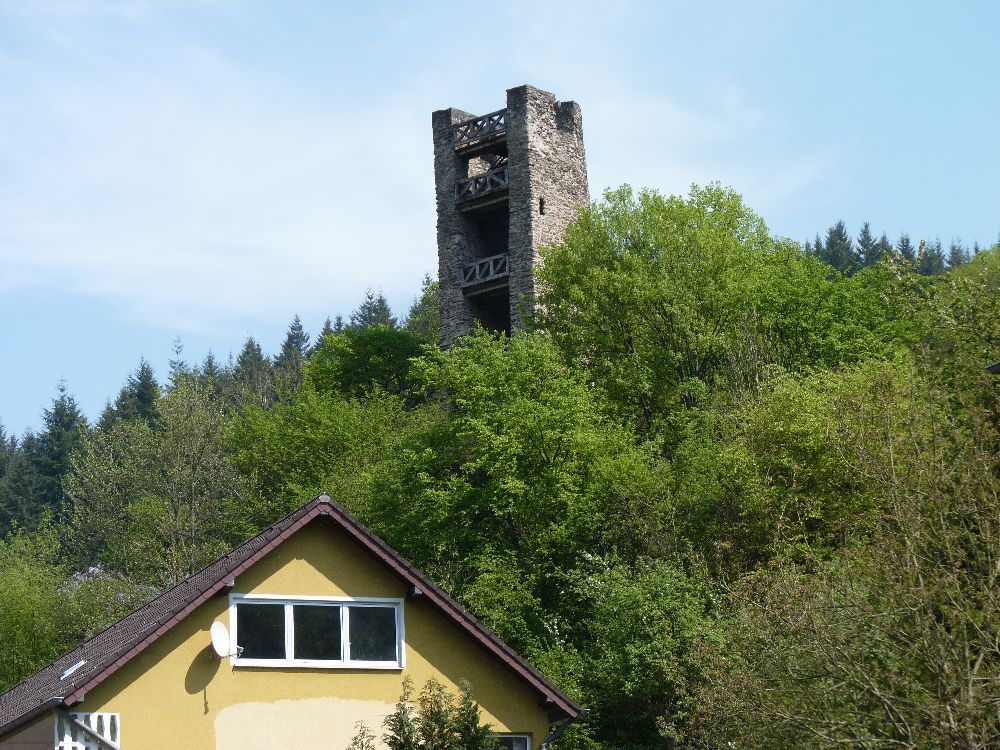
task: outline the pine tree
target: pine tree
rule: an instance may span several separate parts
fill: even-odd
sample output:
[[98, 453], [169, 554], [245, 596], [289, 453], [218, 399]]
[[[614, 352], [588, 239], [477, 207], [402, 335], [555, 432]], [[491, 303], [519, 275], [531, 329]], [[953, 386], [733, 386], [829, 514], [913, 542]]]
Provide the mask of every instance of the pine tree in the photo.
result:
[[802, 251], [805, 255], [813, 255], [813, 248], [810, 240], [806, 239], [804, 243], [801, 245]]
[[403, 678], [402, 694], [393, 711], [384, 719], [383, 726], [386, 732], [383, 736], [383, 741], [389, 750], [419, 750], [420, 743], [418, 723], [412, 704], [412, 695], [413, 687], [411, 679], [407, 676]]
[[17, 452], [17, 440], [12, 436], [8, 436], [2, 422], [0, 422], [0, 538], [6, 536], [13, 518], [8, 508], [7, 487], [7, 479]]
[[192, 372], [186, 361], [182, 358], [183, 348], [183, 344], [179, 335], [173, 339], [172, 347], [173, 357], [171, 357], [168, 363], [169, 369], [169, 380], [172, 388], [176, 388], [184, 378], [191, 376]]
[[440, 337], [439, 285], [437, 281], [432, 279], [429, 274], [425, 274], [422, 283], [421, 293], [411, 306], [403, 327], [407, 331], [417, 336], [422, 340], [428, 343], [437, 343]]
[[68, 468], [70, 456], [86, 434], [88, 427], [85, 419], [73, 397], [69, 394], [65, 382], [60, 382], [57, 387], [57, 395], [53, 399], [51, 407], [43, 410], [43, 431], [38, 435], [37, 450], [32, 457], [39, 480], [39, 491], [36, 500], [39, 506], [35, 518], [45, 507], [57, 511], [63, 502], [62, 479]]
[[109, 432], [116, 422], [116, 416], [114, 408], [110, 400], [106, 400], [105, 405], [96, 424], [96, 429], [101, 432], [105, 433]]
[[341, 333], [345, 331], [347, 327], [342, 316], [338, 313], [335, 317], [333, 325], [333, 333]]
[[846, 229], [846, 223], [841, 219], [828, 229], [826, 240], [821, 258], [840, 272], [849, 273], [856, 269], [858, 265], [858, 259], [851, 239]]
[[204, 359], [200, 368], [200, 375], [205, 382], [210, 384], [218, 380], [221, 376], [223, 372], [222, 368], [215, 357], [213, 352], [209, 350]]
[[160, 396], [160, 391], [152, 367], [145, 359], [141, 357], [139, 366], [135, 372], [129, 375], [126, 385], [120, 391], [114, 406], [115, 420], [134, 421], [142, 420], [151, 425], [155, 425], [157, 418], [157, 401]]
[[969, 259], [968, 255], [961, 242], [960, 238], [955, 238], [950, 245], [948, 259], [948, 265], [949, 269], [957, 268], [967, 263]]
[[978, 243], [978, 241], [975, 241], [973, 245], [972, 252], [972, 257], [978, 256], [981, 251], [981, 249]]
[[350, 316], [350, 327], [357, 330], [371, 328], [380, 325], [384, 325], [394, 329], [398, 326], [396, 319], [393, 315], [386, 299], [380, 290], [377, 294], [368, 288], [364, 301]]
[[433, 676], [427, 682], [421, 692], [418, 703], [419, 709], [418, 734], [422, 750], [454, 750], [455, 738], [455, 708], [454, 700], [445, 687]]
[[917, 263], [917, 272], [926, 276], [939, 275], [944, 273], [945, 269], [943, 246], [939, 238], [929, 245], [922, 241], [918, 252]]
[[896, 250], [901, 257], [908, 262], [913, 263], [916, 259], [916, 252], [907, 233], [903, 232], [900, 236], [896, 244]]
[[222, 366], [216, 358], [210, 349], [198, 370], [198, 379], [207, 389], [213, 401], [226, 393], [230, 384], [230, 370]]
[[311, 358], [322, 345], [327, 336], [334, 335], [335, 331], [333, 325], [329, 316], [328, 316], [324, 322], [323, 326], [319, 335], [307, 353], [307, 358]]
[[875, 263], [877, 263], [894, 251], [892, 244], [886, 234], [884, 233], [880, 236], [874, 252], [878, 255], [875, 259]]
[[37, 498], [43, 493], [42, 480], [36, 468], [37, 456], [40, 451], [36, 437], [29, 429], [19, 441], [12, 438], [7, 443], [7, 461], [3, 476], [0, 480], [0, 534], [6, 535], [14, 524], [27, 528], [33, 527], [43, 509]]
[[461, 686], [461, 697], [455, 713], [455, 724], [458, 737], [457, 747], [463, 750], [499, 750], [496, 736], [488, 725], [481, 725], [480, 710], [473, 697], [471, 686], [467, 681], [462, 681]]
[[296, 314], [290, 324], [280, 351], [274, 362], [274, 371], [279, 381], [283, 387], [294, 390], [301, 381], [303, 365], [308, 351], [309, 336], [304, 330], [300, 317]]
[[239, 356], [233, 371], [234, 399], [236, 406], [255, 405], [265, 409], [274, 402], [274, 374], [269, 360], [264, 355], [259, 343], [252, 337], [248, 337]]
[[824, 246], [819, 234], [817, 233], [814, 239], [813, 248], [813, 255], [819, 258], [823, 257], [825, 251]]
[[866, 267], [874, 265], [878, 262], [878, 244], [871, 232], [870, 222], [866, 221], [863, 224], [857, 240], [859, 257], [861, 266]]

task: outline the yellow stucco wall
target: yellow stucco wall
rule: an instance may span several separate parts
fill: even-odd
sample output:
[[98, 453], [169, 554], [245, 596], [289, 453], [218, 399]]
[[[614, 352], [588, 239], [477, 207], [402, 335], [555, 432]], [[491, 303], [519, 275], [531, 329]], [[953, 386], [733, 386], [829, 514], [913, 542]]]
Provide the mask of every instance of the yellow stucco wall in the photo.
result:
[[[381, 738], [381, 722], [399, 698], [404, 671], [419, 689], [432, 675], [456, 692], [463, 678], [471, 683], [485, 719], [497, 731], [532, 735], [532, 750], [547, 736], [547, 718], [536, 693], [423, 599], [404, 602], [405, 670], [322, 669], [233, 667], [228, 659], [218, 660], [210, 650], [209, 627], [217, 620], [230, 628], [227, 591], [214, 597], [90, 693], [73, 711], [120, 712], [122, 750], [153, 750], [183, 747], [192, 750], [298, 750], [302, 748], [346, 749], [358, 720], [365, 720]], [[328, 522], [312, 522], [239, 577], [232, 592], [296, 596], [405, 597], [405, 585]]]

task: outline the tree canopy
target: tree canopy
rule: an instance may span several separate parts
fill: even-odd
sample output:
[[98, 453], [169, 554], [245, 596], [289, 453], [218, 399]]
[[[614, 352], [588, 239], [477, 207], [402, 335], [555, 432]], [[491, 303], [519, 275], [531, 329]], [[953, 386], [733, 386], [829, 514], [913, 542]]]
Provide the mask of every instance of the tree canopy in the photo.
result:
[[[236, 357], [188, 362], [178, 346], [162, 388], [144, 359], [91, 428], [65, 384], [58, 388], [37, 433], [0, 435], [0, 683], [8, 685], [320, 492], [327, 492], [442, 586], [590, 712], [566, 731], [558, 746], [583, 750], [770, 748], [992, 748], [998, 743], [997, 552], [1000, 547], [1000, 380], [984, 367], [1000, 359], [1000, 249], [899, 237], [895, 245], [869, 221], [854, 235], [842, 220], [804, 246], [776, 237], [736, 192], [712, 183], [676, 197], [624, 187], [583, 208], [561, 242], [541, 249], [538, 315], [531, 329], [504, 336], [479, 329], [446, 350], [439, 350], [438, 283], [428, 276], [401, 326], [381, 293], [369, 290], [349, 321], [331, 314], [314, 340], [294, 316], [275, 357], [249, 336]], [[495, 738], [481, 722], [470, 688], [456, 696], [433, 684], [407, 689], [383, 727], [359, 727], [351, 748], [494, 748]]]

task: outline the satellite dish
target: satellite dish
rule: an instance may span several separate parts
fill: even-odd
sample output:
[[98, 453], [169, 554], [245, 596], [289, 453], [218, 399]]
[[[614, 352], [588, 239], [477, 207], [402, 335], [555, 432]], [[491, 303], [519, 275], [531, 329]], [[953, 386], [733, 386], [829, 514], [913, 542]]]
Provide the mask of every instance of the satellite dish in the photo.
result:
[[212, 649], [219, 658], [223, 658], [229, 655], [230, 651], [230, 640], [227, 628], [222, 622], [214, 622], [210, 629]]

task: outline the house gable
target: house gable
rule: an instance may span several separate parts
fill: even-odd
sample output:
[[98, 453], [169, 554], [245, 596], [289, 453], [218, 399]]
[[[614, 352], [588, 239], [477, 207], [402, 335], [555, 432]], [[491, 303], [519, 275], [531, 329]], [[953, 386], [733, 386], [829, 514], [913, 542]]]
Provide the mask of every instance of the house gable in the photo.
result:
[[[471, 682], [486, 719], [499, 730], [531, 734], [540, 743], [552, 715], [574, 715], [578, 709], [422, 575], [326, 498], [322, 496], [263, 533], [268, 544], [248, 542], [257, 554], [234, 552], [228, 566], [214, 571], [212, 581], [188, 605], [183, 602], [198, 592], [189, 592], [158, 620], [148, 617], [151, 636], [130, 647], [131, 655], [92, 668], [76, 682], [72, 710], [121, 714], [123, 743], [146, 748], [175, 747], [179, 734], [199, 728], [191, 737], [219, 739], [185, 743], [191, 747], [250, 747], [307, 746], [321, 735], [324, 746], [338, 747], [331, 733], [352, 733], [355, 720], [366, 719], [375, 727], [399, 697], [404, 670], [419, 688], [432, 675], [455, 690], [462, 679]], [[405, 670], [276, 668], [235, 666], [210, 654], [208, 631], [214, 621], [230, 626], [230, 592], [287, 597], [389, 597], [400, 601], [403, 609]], [[552, 711], [555, 699], [560, 699], [571, 708]], [[296, 742], [277, 744], [278, 734], [288, 741], [291, 732]], [[54, 664], [73, 659], [73, 652]]]

